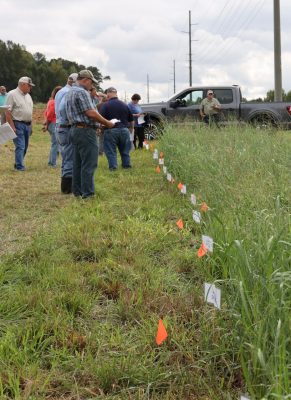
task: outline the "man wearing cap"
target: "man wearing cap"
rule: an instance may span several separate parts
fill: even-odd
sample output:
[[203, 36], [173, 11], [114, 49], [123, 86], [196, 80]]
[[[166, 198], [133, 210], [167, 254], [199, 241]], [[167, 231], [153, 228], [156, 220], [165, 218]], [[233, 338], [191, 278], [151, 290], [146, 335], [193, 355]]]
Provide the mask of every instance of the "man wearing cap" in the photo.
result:
[[94, 183], [94, 174], [97, 167], [98, 157], [98, 148], [96, 131], [98, 122], [104, 125], [108, 128], [112, 128], [114, 124], [100, 115], [97, 111], [94, 106], [89, 92], [94, 83], [98, 84], [98, 82], [94, 77], [90, 70], [83, 70], [78, 73], [76, 85], [73, 86], [66, 96], [65, 101], [67, 114], [71, 128], [70, 133], [74, 149], [73, 164], [73, 176], [72, 189], [74, 196], [78, 197], [87, 198], [94, 196], [95, 192]]
[[107, 158], [110, 170], [113, 171], [117, 169], [117, 155], [116, 148], [118, 148], [121, 158], [123, 168], [131, 168], [131, 162], [129, 153], [131, 149], [130, 133], [128, 127], [133, 131], [134, 127], [134, 121], [132, 113], [126, 104], [119, 100], [117, 96], [117, 90], [112, 87], [105, 90], [108, 101], [102, 105], [100, 112], [102, 116], [110, 120], [116, 118], [119, 122], [116, 123], [113, 129], [104, 128], [104, 151]]
[[77, 73], [73, 73], [69, 75], [66, 86], [58, 91], [55, 97], [56, 128], [56, 136], [60, 147], [62, 159], [61, 174], [61, 189], [62, 193], [66, 194], [70, 194], [72, 191], [72, 184], [73, 162], [73, 146], [71, 142], [71, 138], [69, 132], [71, 127], [66, 113], [65, 102], [65, 98], [67, 94], [71, 89], [73, 84], [75, 84], [78, 75]]
[[34, 85], [31, 78], [27, 77], [21, 77], [18, 82], [18, 87], [7, 94], [6, 105], [10, 106], [6, 113], [6, 120], [14, 131], [17, 137], [13, 140], [15, 147], [15, 161], [14, 168], [18, 171], [25, 171], [24, 158], [26, 154], [29, 142], [29, 137], [32, 132], [32, 122], [33, 102], [29, 93]]
[[207, 93], [207, 97], [202, 100], [200, 107], [200, 115], [202, 119], [205, 123], [209, 125], [213, 120], [217, 126], [218, 125], [219, 119], [219, 111], [221, 110], [221, 106], [219, 102], [215, 97], [214, 99], [214, 94], [213, 90], [208, 90]]
[[6, 88], [5, 86], [0, 86], [0, 106], [1, 106], [5, 105], [7, 97]]

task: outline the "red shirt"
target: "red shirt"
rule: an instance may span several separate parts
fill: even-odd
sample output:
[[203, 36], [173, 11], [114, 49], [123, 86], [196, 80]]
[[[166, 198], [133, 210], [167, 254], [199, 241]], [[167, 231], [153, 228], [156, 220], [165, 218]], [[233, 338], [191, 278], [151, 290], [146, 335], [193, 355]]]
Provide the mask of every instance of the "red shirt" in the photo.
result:
[[47, 107], [45, 112], [45, 116], [48, 123], [54, 123], [56, 122], [55, 105], [55, 101], [54, 99], [50, 99], [47, 104]]

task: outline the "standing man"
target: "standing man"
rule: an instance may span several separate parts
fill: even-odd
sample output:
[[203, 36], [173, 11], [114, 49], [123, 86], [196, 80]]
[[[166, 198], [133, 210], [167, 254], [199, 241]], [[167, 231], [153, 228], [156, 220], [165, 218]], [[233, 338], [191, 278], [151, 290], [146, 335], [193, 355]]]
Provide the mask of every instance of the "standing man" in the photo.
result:
[[78, 74], [73, 72], [68, 78], [67, 83], [63, 88], [58, 91], [55, 97], [56, 128], [56, 134], [57, 140], [59, 144], [62, 158], [61, 173], [61, 189], [62, 193], [66, 194], [70, 194], [72, 191], [73, 158], [73, 146], [71, 141], [70, 132], [71, 127], [66, 113], [65, 100], [67, 94], [71, 89], [73, 84], [75, 84]]
[[27, 77], [21, 77], [18, 82], [18, 87], [7, 94], [6, 104], [11, 107], [5, 112], [6, 120], [14, 131], [17, 137], [13, 139], [15, 147], [15, 161], [14, 168], [18, 171], [25, 171], [24, 160], [28, 147], [29, 139], [32, 132], [32, 122], [33, 102], [29, 93], [34, 85], [31, 78]]
[[218, 127], [219, 117], [219, 111], [221, 110], [221, 106], [219, 102], [215, 97], [214, 99], [214, 94], [213, 90], [208, 90], [207, 93], [207, 98], [204, 98], [201, 103], [200, 108], [200, 115], [204, 123], [208, 125], [209, 125], [213, 120]]
[[2, 106], [6, 104], [7, 95], [6, 91], [6, 87], [4, 86], [0, 86], [0, 106]]
[[144, 135], [144, 128], [143, 123], [139, 123], [139, 119], [143, 114], [142, 115], [142, 110], [139, 104], [138, 104], [142, 97], [138, 94], [136, 93], [132, 95], [130, 104], [128, 102], [128, 106], [133, 115], [134, 119], [134, 138], [133, 142], [135, 150], [137, 147], [136, 142], [138, 137], [138, 149], [143, 149]]
[[[0, 106], [4, 106], [6, 103], [7, 95], [6, 91], [6, 87], [4, 86], [0, 86]], [[5, 122], [5, 116], [4, 112], [0, 113], [0, 125]]]
[[114, 126], [114, 128], [104, 128], [104, 151], [107, 158], [110, 170], [112, 171], [117, 169], [117, 156], [116, 147], [118, 148], [121, 158], [123, 168], [131, 168], [131, 162], [129, 153], [131, 149], [130, 133], [128, 127], [129, 125], [132, 132], [134, 129], [134, 123], [133, 116], [127, 105], [118, 99], [116, 88], [110, 87], [105, 91], [108, 101], [101, 106], [100, 114], [108, 120], [115, 119], [120, 120]]
[[95, 195], [94, 182], [94, 174], [97, 167], [98, 157], [98, 148], [96, 131], [98, 122], [110, 128], [114, 127], [114, 124], [101, 116], [95, 108], [91, 100], [90, 91], [94, 83], [98, 84], [98, 82], [94, 77], [90, 70], [83, 70], [78, 73], [77, 82], [68, 93], [65, 99], [66, 109], [70, 125], [72, 126], [70, 133], [74, 151], [73, 164], [73, 176], [72, 189], [74, 196], [83, 198], [84, 199]]

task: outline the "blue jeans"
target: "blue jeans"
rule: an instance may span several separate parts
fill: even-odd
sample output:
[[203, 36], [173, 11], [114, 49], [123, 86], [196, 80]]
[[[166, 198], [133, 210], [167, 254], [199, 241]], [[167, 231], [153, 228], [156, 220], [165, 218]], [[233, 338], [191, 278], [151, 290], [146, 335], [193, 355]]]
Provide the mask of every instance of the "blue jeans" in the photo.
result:
[[30, 137], [32, 131], [31, 126], [26, 124], [22, 122], [14, 121], [14, 126], [15, 124], [17, 138], [13, 139], [13, 140], [15, 147], [15, 168], [18, 170], [23, 170], [25, 169], [24, 162], [24, 158], [26, 154], [29, 142], [29, 135]]
[[52, 122], [48, 124], [48, 128], [47, 128], [51, 138], [51, 147], [48, 161], [48, 165], [51, 166], [56, 166], [59, 147], [56, 137], [56, 124], [53, 122]]
[[94, 174], [97, 167], [98, 159], [98, 148], [96, 130], [92, 128], [81, 128], [73, 127], [70, 132], [74, 151], [73, 164], [73, 172], [72, 191], [75, 196], [82, 196], [83, 199], [91, 196], [95, 194], [94, 179]]
[[116, 148], [118, 148], [121, 157], [122, 163], [122, 168], [130, 168], [131, 166], [130, 157], [129, 153], [131, 148], [130, 134], [128, 128], [114, 128], [110, 129], [104, 129], [104, 151], [107, 158], [110, 170], [117, 169], [118, 164], [117, 163], [117, 153]]
[[61, 173], [61, 177], [72, 177], [73, 171], [73, 146], [71, 141], [70, 130], [72, 128], [61, 128], [57, 126], [56, 129], [56, 134], [57, 140], [60, 146], [61, 153], [62, 159]]

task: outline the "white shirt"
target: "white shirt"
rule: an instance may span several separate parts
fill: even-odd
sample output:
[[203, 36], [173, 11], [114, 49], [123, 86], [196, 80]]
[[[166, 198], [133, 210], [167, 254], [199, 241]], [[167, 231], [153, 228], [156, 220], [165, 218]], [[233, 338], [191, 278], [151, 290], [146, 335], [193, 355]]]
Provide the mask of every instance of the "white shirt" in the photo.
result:
[[29, 93], [25, 94], [17, 87], [16, 89], [9, 91], [6, 101], [6, 105], [11, 105], [11, 112], [13, 120], [28, 122], [32, 122], [33, 103], [32, 99]]

